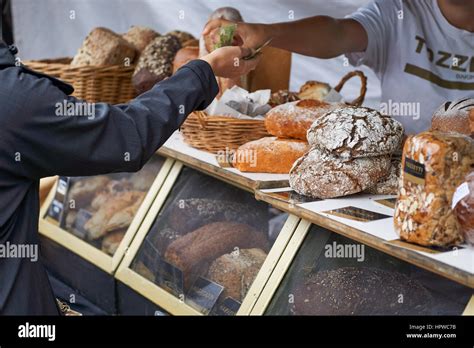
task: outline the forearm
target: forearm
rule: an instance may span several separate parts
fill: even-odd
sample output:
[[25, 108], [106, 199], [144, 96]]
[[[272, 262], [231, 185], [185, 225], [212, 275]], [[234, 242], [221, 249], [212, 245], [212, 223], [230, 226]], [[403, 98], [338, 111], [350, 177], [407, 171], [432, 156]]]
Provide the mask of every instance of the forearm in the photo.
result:
[[367, 46], [367, 39], [365, 31], [360, 24], [352, 20], [342, 19], [336, 19], [325, 16], [317, 16], [296, 21], [272, 24], [250, 24], [257, 30], [261, 31], [267, 39], [272, 38], [271, 46], [301, 54], [321, 58], [332, 58], [348, 52], [364, 51]]

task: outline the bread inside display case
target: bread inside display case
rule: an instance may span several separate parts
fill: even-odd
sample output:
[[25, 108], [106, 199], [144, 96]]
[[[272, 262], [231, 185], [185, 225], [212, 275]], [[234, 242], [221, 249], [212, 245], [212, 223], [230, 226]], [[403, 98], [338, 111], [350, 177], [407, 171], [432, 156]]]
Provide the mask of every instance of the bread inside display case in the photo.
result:
[[461, 315], [472, 296], [472, 289], [390, 256], [379, 251], [312, 224], [301, 246], [268, 306], [265, 315]]
[[131, 269], [201, 313], [213, 315], [234, 315], [240, 307], [288, 216], [265, 203], [256, 201], [252, 194], [184, 166], [165, 202], [143, 241], [131, 265]]
[[45, 219], [57, 224], [64, 230], [83, 240], [107, 254], [113, 256], [157, 176], [165, 161], [164, 157], [154, 156], [141, 170], [135, 173], [117, 173], [87, 177], [59, 177], [55, 195], [46, 213]]

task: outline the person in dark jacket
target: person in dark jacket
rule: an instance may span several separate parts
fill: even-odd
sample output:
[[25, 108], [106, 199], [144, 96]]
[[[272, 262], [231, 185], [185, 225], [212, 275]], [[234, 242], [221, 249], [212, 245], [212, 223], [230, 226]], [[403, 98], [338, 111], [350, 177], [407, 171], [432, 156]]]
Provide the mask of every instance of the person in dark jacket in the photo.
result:
[[[256, 66], [258, 59], [246, 60], [240, 59], [249, 54], [250, 50], [240, 47], [224, 47], [200, 59], [189, 62], [175, 74], [127, 104], [113, 105], [98, 103], [91, 108], [82, 108], [83, 102], [71, 96], [73, 87], [56, 79], [30, 70], [16, 63], [14, 56], [16, 49], [0, 41], [0, 315], [59, 315], [58, 310], [46, 272], [36, 251], [39, 243], [38, 230], [39, 208], [39, 178], [55, 175], [74, 176], [86, 176], [117, 172], [134, 172], [140, 170], [155, 152], [184, 121], [190, 112], [205, 109], [219, 92], [215, 76], [234, 77], [246, 74]], [[92, 110], [94, 113], [72, 115], [60, 108], [68, 104], [67, 110]]]

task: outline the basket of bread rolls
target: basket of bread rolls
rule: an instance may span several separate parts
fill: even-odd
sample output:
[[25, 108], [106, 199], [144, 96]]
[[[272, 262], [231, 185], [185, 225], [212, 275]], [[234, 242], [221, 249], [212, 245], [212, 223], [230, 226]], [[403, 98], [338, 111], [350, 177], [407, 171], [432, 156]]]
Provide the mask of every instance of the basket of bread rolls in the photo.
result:
[[184, 42], [194, 40], [193, 36], [187, 33], [179, 31], [173, 31], [165, 35], [161, 35], [152, 29], [141, 26], [132, 26], [125, 34], [119, 34], [102, 27], [95, 28], [87, 35], [75, 57], [28, 61], [24, 64], [29, 68], [62, 80], [72, 85], [75, 91], [73, 95], [88, 102], [104, 102], [113, 104], [124, 103], [130, 100], [155, 83], [172, 75], [173, 60], [177, 51], [182, 47]]

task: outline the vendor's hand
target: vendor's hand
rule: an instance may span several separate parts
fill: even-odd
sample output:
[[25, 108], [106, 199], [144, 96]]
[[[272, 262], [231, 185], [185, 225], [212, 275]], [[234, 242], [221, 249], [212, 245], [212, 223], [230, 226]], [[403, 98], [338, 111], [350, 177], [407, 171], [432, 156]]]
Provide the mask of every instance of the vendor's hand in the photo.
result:
[[237, 25], [234, 37], [233, 45], [239, 46], [243, 46], [255, 49], [265, 43], [270, 37], [266, 30], [267, 26], [263, 24], [253, 24], [242, 22], [234, 22], [223, 19], [216, 19], [208, 22], [205, 27], [202, 33], [203, 37], [209, 35], [214, 37], [214, 42], [217, 42], [220, 26], [235, 24]]
[[261, 57], [258, 56], [249, 60], [245, 60], [241, 58], [251, 55], [251, 50], [241, 46], [226, 46], [218, 49], [200, 58], [210, 64], [210, 65], [216, 76], [226, 78], [236, 78], [247, 74], [251, 71], [255, 69]]

